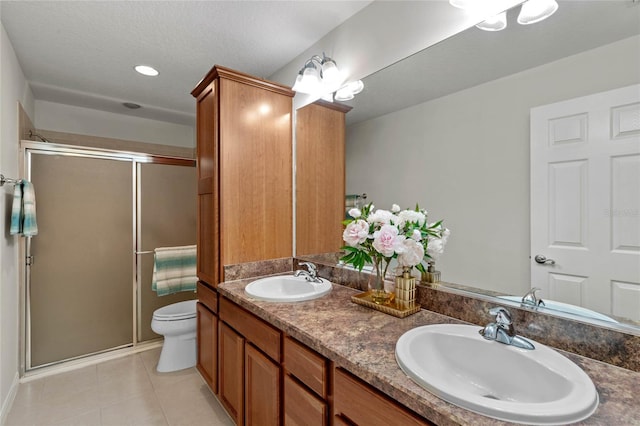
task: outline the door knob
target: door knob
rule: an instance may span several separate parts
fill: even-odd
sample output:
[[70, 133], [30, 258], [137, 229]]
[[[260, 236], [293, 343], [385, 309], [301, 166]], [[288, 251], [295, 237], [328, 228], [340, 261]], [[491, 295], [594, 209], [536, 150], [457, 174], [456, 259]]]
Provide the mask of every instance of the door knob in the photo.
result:
[[544, 255], [536, 255], [534, 259], [538, 264], [549, 264], [553, 265], [555, 264], [555, 260], [551, 259], [547, 259]]

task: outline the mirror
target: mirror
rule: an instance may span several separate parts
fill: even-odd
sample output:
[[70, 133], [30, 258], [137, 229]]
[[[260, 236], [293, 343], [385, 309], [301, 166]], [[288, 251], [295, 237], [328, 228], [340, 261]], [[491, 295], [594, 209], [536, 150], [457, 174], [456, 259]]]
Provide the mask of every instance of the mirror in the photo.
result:
[[[394, 202], [406, 208], [418, 204], [429, 211], [429, 221], [443, 220], [452, 232], [446, 250], [435, 266], [442, 272], [442, 281], [487, 296], [509, 295], [521, 297], [532, 287], [531, 270], [536, 267], [530, 248], [530, 109], [536, 107], [640, 83], [640, 4], [630, 1], [560, 1], [560, 9], [546, 21], [522, 27], [516, 23], [519, 6], [508, 12], [508, 28], [499, 32], [485, 32], [474, 27], [365, 78], [365, 90], [349, 104], [354, 108], [347, 116], [346, 146], [347, 194], [364, 194], [380, 208], [389, 208]], [[637, 317], [614, 318], [622, 324], [640, 329], [640, 308]], [[640, 286], [638, 276], [629, 286]], [[640, 288], [633, 287], [636, 295], [640, 300]], [[638, 250], [633, 255], [640, 260]], [[613, 318], [611, 312], [601, 312]]]

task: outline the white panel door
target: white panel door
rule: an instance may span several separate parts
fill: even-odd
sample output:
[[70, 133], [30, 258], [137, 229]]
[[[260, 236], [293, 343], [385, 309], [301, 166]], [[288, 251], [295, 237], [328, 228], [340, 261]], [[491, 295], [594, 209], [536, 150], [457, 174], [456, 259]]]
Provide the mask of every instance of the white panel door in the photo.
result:
[[[604, 313], [640, 321], [640, 84], [531, 109], [531, 286], [542, 288], [541, 297], [581, 306]], [[535, 259], [538, 254], [554, 261], [540, 264]]]

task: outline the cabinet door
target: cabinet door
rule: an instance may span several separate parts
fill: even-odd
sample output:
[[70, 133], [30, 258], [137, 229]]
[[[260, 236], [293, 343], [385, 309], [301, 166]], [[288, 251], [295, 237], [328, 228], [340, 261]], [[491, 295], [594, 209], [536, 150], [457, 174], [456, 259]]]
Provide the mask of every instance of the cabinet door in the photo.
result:
[[303, 255], [338, 251], [343, 244], [342, 237], [343, 228], [341, 224], [345, 217], [345, 113], [351, 108], [338, 104], [330, 104], [320, 101], [297, 110], [296, 117], [296, 255]]
[[220, 279], [219, 272], [220, 259], [219, 246], [219, 189], [218, 174], [219, 154], [218, 121], [219, 117], [217, 93], [218, 84], [215, 80], [197, 97], [197, 164], [198, 186], [197, 245], [197, 274], [199, 279], [213, 286], [217, 285]]
[[218, 337], [219, 339], [219, 370], [218, 395], [219, 399], [229, 414], [237, 425], [244, 425], [244, 338], [220, 320]]
[[246, 343], [245, 352], [245, 365], [246, 425], [253, 425], [266, 426], [271, 425], [276, 426], [280, 424], [280, 366], [272, 361], [251, 345]]
[[217, 332], [218, 322], [217, 317], [202, 304], [197, 302], [197, 368], [200, 373], [213, 392], [217, 394]]
[[284, 376], [284, 426], [323, 426], [328, 424], [328, 408], [325, 402], [306, 389], [288, 375]]

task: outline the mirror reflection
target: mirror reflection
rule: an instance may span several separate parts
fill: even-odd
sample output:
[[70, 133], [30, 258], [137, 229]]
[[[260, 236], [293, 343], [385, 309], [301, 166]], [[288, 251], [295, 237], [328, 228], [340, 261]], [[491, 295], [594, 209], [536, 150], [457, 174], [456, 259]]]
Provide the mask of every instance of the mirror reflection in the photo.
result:
[[[544, 106], [612, 91], [640, 83], [640, 4], [630, 1], [563, 1], [553, 17], [534, 25], [521, 26], [515, 23], [519, 8], [509, 11], [507, 29], [495, 33], [472, 28], [364, 79], [365, 90], [351, 104], [354, 108], [347, 116], [347, 194], [367, 194], [377, 207], [388, 209], [394, 202], [406, 208], [417, 201], [429, 211], [430, 218], [442, 218], [452, 233], [446, 249], [436, 265], [444, 281], [485, 295], [512, 295], [516, 302], [533, 287], [543, 287], [538, 296], [550, 306], [581, 306], [570, 313], [598, 321], [602, 320], [584, 312], [599, 313], [627, 325], [640, 326], [640, 138], [638, 101], [625, 103], [625, 108], [607, 107], [606, 117], [613, 117], [614, 110], [625, 116], [625, 135], [613, 141], [628, 147], [618, 175], [613, 165], [603, 173], [614, 193], [597, 200], [598, 195], [583, 196], [579, 185], [595, 178], [570, 167], [556, 170], [549, 163], [532, 165], [532, 109], [545, 111]], [[553, 216], [531, 200], [537, 188], [531, 178], [539, 167], [565, 178], [554, 196], [546, 196], [557, 203]], [[555, 246], [564, 246], [570, 254], [578, 252], [606, 253], [595, 262], [578, 260], [579, 270], [553, 251]], [[601, 244], [580, 234], [597, 216], [609, 231]], [[566, 225], [554, 241], [549, 229], [531, 229], [537, 217], [548, 217]], [[581, 127], [574, 123], [559, 121], [555, 136], [569, 135]], [[619, 251], [628, 265], [622, 267], [607, 253]], [[556, 260], [554, 264], [534, 262], [534, 256], [540, 254]], [[580, 113], [560, 112], [542, 124]], [[618, 247], [613, 242], [615, 229], [625, 231]], [[596, 276], [594, 269], [614, 269], [609, 277]], [[617, 210], [612, 202], [625, 188], [625, 194]], [[631, 87], [632, 95], [640, 96], [639, 86]], [[577, 176], [578, 184], [571, 187], [566, 185]], [[538, 247], [532, 246], [539, 238], [546, 242]], [[546, 188], [558, 189], [547, 182]]]

